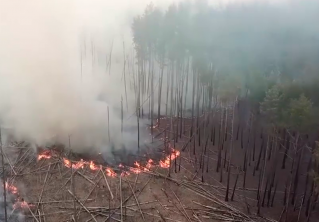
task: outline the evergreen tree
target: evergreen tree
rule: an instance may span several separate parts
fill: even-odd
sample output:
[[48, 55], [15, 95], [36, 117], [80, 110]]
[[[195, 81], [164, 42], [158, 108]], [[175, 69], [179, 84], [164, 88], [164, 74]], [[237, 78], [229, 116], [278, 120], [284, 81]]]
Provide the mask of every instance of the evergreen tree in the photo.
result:
[[279, 89], [277, 85], [275, 85], [266, 92], [266, 95], [263, 102], [261, 103], [260, 107], [261, 113], [265, 115], [267, 122], [273, 127], [274, 127], [279, 124], [280, 111], [279, 107], [281, 100], [281, 95]]

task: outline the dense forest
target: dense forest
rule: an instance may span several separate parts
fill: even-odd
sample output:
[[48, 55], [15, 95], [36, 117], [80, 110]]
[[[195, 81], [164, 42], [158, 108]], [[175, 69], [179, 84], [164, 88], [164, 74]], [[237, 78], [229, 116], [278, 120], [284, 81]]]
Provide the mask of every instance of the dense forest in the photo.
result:
[[84, 0], [76, 1], [49, 0], [45, 1], [10, 1], [0, 0], [0, 76], [3, 83], [0, 88], [0, 149], [0, 221], [91, 221], [214, 222], [218, 221], [249, 222], [317, 222], [319, 217], [319, 28], [319, 0], [223, 0], [157, 0], [158, 5], [151, 3], [144, 5], [145, 0], [117, 2]]
[[[319, 19], [319, 4], [315, 1], [293, 1], [284, 6], [257, 3], [244, 5], [234, 4], [223, 7], [210, 6], [205, 0], [194, 3], [185, 1], [178, 4], [172, 4], [164, 11], [151, 4], [147, 6], [143, 14], [135, 17], [132, 26], [133, 38], [136, 54], [137, 74], [135, 92], [137, 96], [137, 112], [139, 116], [149, 108], [150, 119], [157, 118], [160, 123], [160, 116], [171, 116], [170, 124], [174, 145], [182, 135], [188, 135], [190, 139], [181, 151], [188, 150], [193, 155], [196, 167], [203, 182], [211, 183], [209, 177], [213, 177], [226, 186], [224, 197], [225, 201], [233, 201], [236, 186], [255, 188], [256, 192], [249, 197], [255, 200], [254, 204], [257, 214], [261, 214], [261, 208], [278, 205], [283, 207], [278, 214], [279, 221], [291, 221], [290, 214], [297, 221], [309, 221], [318, 199], [319, 180], [317, 176], [319, 168], [319, 144], [316, 144], [319, 134], [318, 110], [319, 106], [319, 93], [317, 89], [319, 82], [319, 28], [313, 24]], [[145, 97], [151, 98], [147, 109], [143, 102]], [[188, 123], [184, 118], [189, 111], [192, 118]], [[186, 130], [186, 124], [190, 125], [189, 131]], [[161, 108], [166, 103], [166, 110]], [[164, 88], [163, 81], [168, 82]], [[154, 101], [159, 104], [155, 107]], [[214, 155], [214, 161], [210, 161]], [[210, 153], [209, 149], [215, 150]]]

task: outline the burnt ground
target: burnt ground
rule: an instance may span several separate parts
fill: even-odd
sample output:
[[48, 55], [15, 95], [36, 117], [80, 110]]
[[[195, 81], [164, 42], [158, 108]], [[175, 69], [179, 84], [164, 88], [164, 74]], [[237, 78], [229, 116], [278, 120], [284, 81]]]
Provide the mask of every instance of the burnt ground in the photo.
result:
[[[171, 119], [161, 119], [160, 123], [152, 132], [155, 138], [169, 137], [171, 147], [181, 151], [181, 156], [175, 160], [171, 161], [171, 167], [166, 170], [156, 165], [148, 172], [126, 176], [109, 177], [101, 170], [93, 171], [87, 168], [75, 170], [65, 167], [61, 158], [57, 156], [50, 159], [36, 160], [36, 154], [31, 148], [17, 147], [5, 148], [7, 180], [11, 184], [18, 187], [20, 198], [24, 198], [30, 205], [21, 211], [25, 216], [25, 221], [49, 222], [56, 221], [175, 221], [278, 221], [281, 215], [284, 222], [286, 216], [282, 212], [284, 208], [284, 198], [287, 191], [287, 183], [290, 173], [291, 157], [287, 160], [286, 169], [282, 169], [283, 148], [274, 148], [268, 161], [268, 152], [266, 159], [262, 157], [259, 169], [255, 171], [259, 153], [265, 157], [265, 152], [260, 152], [263, 139], [268, 137], [257, 123], [253, 130], [249, 130], [245, 124], [247, 119], [239, 119], [235, 118], [230, 180], [230, 198], [235, 189], [233, 201], [224, 202], [226, 186], [231, 135], [229, 130], [231, 125], [228, 120], [228, 137], [224, 138], [225, 132], [218, 134], [218, 124], [220, 120], [220, 112], [216, 111], [212, 116], [207, 128], [203, 127], [208, 115], [204, 115], [198, 118], [198, 129], [195, 134], [191, 134], [192, 119], [188, 118], [179, 119], [173, 118], [174, 127], [170, 125]], [[306, 185], [307, 172], [305, 170], [309, 161], [305, 152], [300, 160], [299, 185], [296, 189], [297, 193], [295, 203], [290, 205], [286, 222], [299, 221], [307, 221], [304, 210], [311, 197], [310, 187], [311, 181]], [[262, 165], [266, 167], [266, 173], [261, 186], [260, 202], [261, 208], [260, 217], [256, 216], [258, 203], [257, 198], [258, 183]], [[312, 205], [312, 221], [316, 221], [316, 204]], [[168, 151], [169, 147], [168, 143], [163, 143], [162, 149]], [[217, 170], [218, 155], [221, 159], [221, 167]], [[272, 179], [276, 188], [269, 189]], [[193, 127], [197, 126], [197, 121], [195, 117]], [[253, 143], [253, 135], [259, 135]], [[270, 176], [275, 168], [275, 177]], [[235, 181], [238, 176], [236, 188], [234, 189]], [[239, 125], [238, 140], [236, 133]], [[244, 162], [246, 152], [246, 167]]]
[[[217, 109], [213, 113], [201, 115], [193, 121], [193, 135], [191, 132], [192, 120], [188, 118], [174, 120], [173, 132], [169, 135], [179, 148], [184, 150], [177, 165], [177, 170], [181, 164], [181, 169], [193, 173], [192, 179], [202, 184], [221, 199], [225, 200], [230, 150], [232, 150], [230, 170], [230, 184], [229, 203], [249, 215], [256, 215], [259, 207], [261, 216], [273, 218], [278, 221], [316, 221], [319, 215], [317, 203], [318, 197], [313, 192], [313, 180], [307, 168], [311, 160], [311, 148], [314, 142], [312, 137], [303, 138], [299, 145], [300, 149], [295, 153], [293, 141], [284, 139], [283, 133], [279, 132], [268, 139], [267, 131], [257, 116], [252, 116], [246, 104], [235, 107], [234, 125], [232, 134], [232, 111], [231, 106], [227, 112], [227, 124], [223, 123], [220, 131], [219, 125], [221, 118], [226, 119], [226, 114]], [[171, 131], [170, 120], [163, 119], [158, 129]], [[238, 178], [234, 194], [234, 200], [230, 200], [237, 178]], [[284, 212], [288, 200], [288, 213]], [[286, 156], [285, 167], [283, 168], [284, 156]], [[259, 199], [258, 203], [258, 186], [260, 186]], [[218, 160], [220, 158], [220, 166], [217, 170]], [[231, 142], [233, 138], [233, 145], [231, 149]], [[261, 174], [265, 167], [265, 174]]]
[[18, 188], [20, 199], [22, 198], [30, 204], [22, 210], [16, 209], [25, 215], [25, 221], [122, 221], [167, 221], [220, 221], [216, 218], [233, 218], [249, 220], [248, 216], [219, 201], [218, 195], [197, 181], [190, 179], [193, 175], [186, 170], [178, 173], [172, 171], [169, 178], [169, 170], [158, 167], [154, 167], [151, 171], [122, 177], [110, 177], [100, 170], [94, 171], [85, 168], [77, 170], [66, 168], [59, 157], [37, 161], [33, 151], [26, 148], [11, 148], [11, 150], [16, 149], [17, 156], [16, 161], [12, 159], [8, 162], [12, 172], [7, 180]]

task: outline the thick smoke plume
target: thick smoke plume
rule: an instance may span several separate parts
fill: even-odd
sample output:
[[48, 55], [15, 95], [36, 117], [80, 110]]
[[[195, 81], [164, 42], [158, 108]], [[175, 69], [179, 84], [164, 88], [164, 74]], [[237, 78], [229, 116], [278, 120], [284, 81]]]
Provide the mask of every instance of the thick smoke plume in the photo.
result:
[[[123, 141], [120, 132], [121, 123], [120, 110], [122, 97], [125, 102], [126, 116], [135, 111], [135, 99], [133, 93], [128, 93], [127, 100], [124, 96], [124, 85], [122, 80], [123, 48], [123, 40], [127, 45], [127, 50], [131, 50], [130, 41], [130, 26], [132, 17], [143, 11], [147, 1], [141, 0], [136, 2], [118, 1], [114, 3], [97, 0], [92, 1], [84, 0], [75, 1], [71, 0], [63, 1], [36, 0], [24, 1], [14, 0], [10, 1], [0, 0], [0, 107], [1, 125], [5, 128], [10, 128], [17, 139], [26, 140], [39, 145], [45, 145], [51, 142], [59, 142], [69, 146], [69, 136], [71, 140], [71, 147], [78, 149], [88, 147], [105, 148], [109, 143], [108, 132], [108, 106], [110, 119], [110, 136], [115, 145], [120, 146]], [[104, 63], [109, 52], [113, 41], [112, 69], [106, 70]], [[136, 118], [125, 118], [125, 126], [136, 126]], [[136, 139], [136, 135], [127, 134], [124, 138], [126, 144]]]

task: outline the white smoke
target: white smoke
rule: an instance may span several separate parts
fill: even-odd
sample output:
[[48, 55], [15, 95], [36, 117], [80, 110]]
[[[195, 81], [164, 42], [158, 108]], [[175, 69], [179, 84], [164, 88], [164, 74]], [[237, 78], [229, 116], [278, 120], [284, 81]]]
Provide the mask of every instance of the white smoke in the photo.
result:
[[[45, 145], [49, 142], [60, 142], [67, 145], [70, 136], [72, 148], [96, 147], [94, 148], [108, 147], [109, 133], [114, 145], [129, 144], [136, 139], [136, 131], [124, 133], [124, 140], [121, 134], [121, 100], [123, 100], [125, 126], [131, 128], [136, 127], [136, 117], [126, 118], [135, 112], [135, 95], [129, 88], [126, 96], [123, 81], [123, 41], [125, 45], [125, 54], [133, 55], [130, 31], [130, 27], [133, 17], [143, 12], [150, 0], [137, 0], [133, 1], [119, 0], [115, 1], [95, 0], [30, 0], [26, 1], [18, 0], [0, 0], [0, 118], [2, 127], [12, 128], [15, 137], [41, 145]], [[164, 10], [171, 3], [179, 0], [157, 0], [152, 2]], [[106, 67], [113, 42], [112, 69]], [[110, 131], [108, 134], [108, 106], [110, 121]]]
[[[110, 135], [114, 144], [120, 144], [122, 139], [120, 135], [121, 121], [120, 117], [121, 97], [130, 110], [126, 110], [126, 114], [134, 112], [135, 100], [133, 93], [128, 93], [128, 99], [124, 95], [124, 85], [122, 79], [122, 63], [119, 59], [123, 54], [122, 42], [129, 39], [131, 17], [136, 13], [140, 13], [146, 5], [146, 1], [128, 3], [120, 0], [113, 4], [108, 1], [70, 0], [65, 1], [35, 0], [26, 1], [14, 0], [10, 1], [0, 0], [0, 113], [2, 126], [13, 128], [15, 136], [19, 139], [24, 139], [40, 145], [55, 141], [67, 144], [70, 135], [73, 148], [90, 147], [101, 147], [108, 143], [108, 106], [110, 119]], [[111, 75], [105, 69], [105, 65], [100, 65], [99, 61], [105, 61], [109, 53], [112, 41], [114, 42]], [[136, 125], [136, 118], [125, 121], [125, 126]], [[107, 101], [101, 101], [97, 98], [103, 94]], [[128, 50], [131, 42], [127, 42]], [[84, 39], [86, 49], [84, 53]], [[90, 55], [93, 49], [94, 54]], [[81, 66], [81, 56], [83, 61]]]

